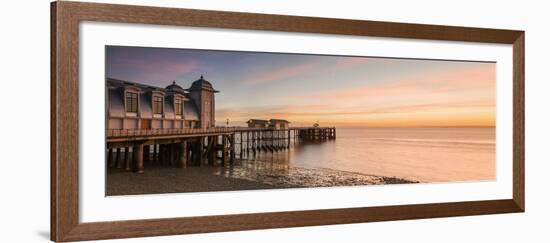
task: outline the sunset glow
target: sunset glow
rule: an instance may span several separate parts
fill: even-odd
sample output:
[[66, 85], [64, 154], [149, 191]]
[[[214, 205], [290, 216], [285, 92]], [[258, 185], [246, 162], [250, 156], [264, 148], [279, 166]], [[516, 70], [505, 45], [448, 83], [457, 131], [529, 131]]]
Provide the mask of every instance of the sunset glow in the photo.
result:
[[310, 125], [317, 122], [325, 126], [354, 127], [495, 127], [496, 63], [356, 57], [216, 51], [153, 48], [107, 47], [107, 77], [131, 81], [166, 88], [174, 79], [181, 87], [188, 87], [203, 74], [220, 93], [216, 94], [216, 123], [224, 126], [228, 118], [231, 125], [244, 126], [246, 121], [251, 118], [262, 119], [276, 118], [289, 120], [293, 126]]

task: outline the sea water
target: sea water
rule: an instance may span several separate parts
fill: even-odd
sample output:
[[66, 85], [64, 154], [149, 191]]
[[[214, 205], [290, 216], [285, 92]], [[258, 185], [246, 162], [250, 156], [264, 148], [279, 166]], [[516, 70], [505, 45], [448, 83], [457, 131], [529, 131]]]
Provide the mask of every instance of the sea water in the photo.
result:
[[273, 153], [263, 152], [255, 156], [248, 156], [248, 161], [253, 165], [255, 160], [263, 165], [268, 164], [267, 168], [260, 168], [264, 170], [274, 168], [278, 170], [290, 167], [311, 168], [320, 168], [380, 176], [394, 177], [423, 182], [483, 181], [496, 179], [495, 146], [495, 128], [340, 128], [336, 127], [336, 139], [317, 142], [298, 142], [295, 146], [293, 142], [290, 149]]

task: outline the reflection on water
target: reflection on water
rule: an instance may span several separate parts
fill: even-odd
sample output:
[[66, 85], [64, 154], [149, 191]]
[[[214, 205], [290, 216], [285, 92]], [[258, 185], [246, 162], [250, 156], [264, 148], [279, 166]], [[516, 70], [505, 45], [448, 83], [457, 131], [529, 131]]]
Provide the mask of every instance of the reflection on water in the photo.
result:
[[[360, 129], [338, 128], [336, 139], [313, 143], [305, 143], [293, 144], [290, 149], [273, 152], [243, 152], [241, 160], [232, 167], [219, 167], [216, 173], [223, 176], [258, 181], [276, 185], [281, 183], [296, 186], [318, 186], [379, 184], [395, 182], [400, 183], [408, 181], [438, 182], [447, 181], [495, 180], [495, 128], [408, 128]], [[407, 179], [401, 181], [396, 178]]]

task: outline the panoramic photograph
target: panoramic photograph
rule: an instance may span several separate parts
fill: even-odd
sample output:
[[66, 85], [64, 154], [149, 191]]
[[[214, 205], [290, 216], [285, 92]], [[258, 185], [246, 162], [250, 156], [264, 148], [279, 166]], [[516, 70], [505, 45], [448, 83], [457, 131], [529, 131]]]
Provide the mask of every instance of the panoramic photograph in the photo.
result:
[[441, 183], [491, 181], [496, 179], [495, 127], [496, 123], [496, 62], [490, 62], [302, 54], [117, 46], [105, 46], [105, 79], [106, 102], [105, 111], [105, 140], [106, 196], [225, 191], [403, 184], [416, 183]]

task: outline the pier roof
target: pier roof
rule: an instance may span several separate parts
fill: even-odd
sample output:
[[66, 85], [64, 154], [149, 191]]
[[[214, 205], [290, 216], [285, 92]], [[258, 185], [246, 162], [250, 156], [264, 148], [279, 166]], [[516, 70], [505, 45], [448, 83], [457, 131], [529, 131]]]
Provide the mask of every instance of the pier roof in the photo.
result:
[[269, 121], [273, 123], [273, 122], [286, 123], [291, 123], [289, 121], [282, 119], [270, 119]]
[[184, 94], [185, 92], [185, 90], [180, 86], [176, 84], [175, 80], [171, 83], [173, 84], [168, 85], [165, 89], [166, 91], [171, 92]]
[[203, 75], [201, 75], [200, 79], [197, 80], [193, 82], [189, 90], [193, 91], [194, 90], [205, 90], [217, 93], [220, 91], [215, 90], [210, 82], [204, 79]]
[[250, 119], [246, 122], [249, 123], [264, 124], [268, 124], [269, 122], [268, 120], [256, 119]]

